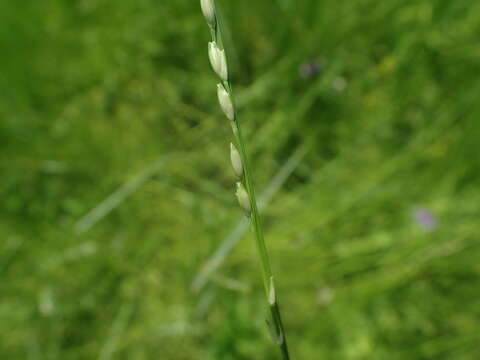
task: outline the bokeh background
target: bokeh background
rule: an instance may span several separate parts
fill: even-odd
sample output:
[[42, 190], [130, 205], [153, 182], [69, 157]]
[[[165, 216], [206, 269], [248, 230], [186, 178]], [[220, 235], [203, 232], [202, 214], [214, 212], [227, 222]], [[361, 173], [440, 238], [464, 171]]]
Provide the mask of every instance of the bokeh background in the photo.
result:
[[[254, 242], [233, 196], [234, 177], [228, 160], [230, 129], [216, 102], [215, 78], [208, 63], [206, 45], [210, 34], [195, 0], [16, 0], [1, 0], [0, 13], [0, 358], [7, 360], [139, 359], [190, 360], [279, 359], [265, 326], [266, 306]], [[293, 359], [438, 359], [479, 360], [480, 346], [480, 157], [480, 2], [469, 0], [264, 0], [219, 1], [226, 32], [226, 43], [240, 117], [247, 138], [256, 184], [264, 205], [264, 223]]]

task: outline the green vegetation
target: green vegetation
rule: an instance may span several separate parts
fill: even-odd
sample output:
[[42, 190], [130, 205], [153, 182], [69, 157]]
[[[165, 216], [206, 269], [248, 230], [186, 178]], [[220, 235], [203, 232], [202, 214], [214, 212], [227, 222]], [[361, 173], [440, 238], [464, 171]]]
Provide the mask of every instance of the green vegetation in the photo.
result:
[[[279, 348], [283, 360], [290, 360], [286, 334], [284, 328], [274, 281], [268, 250], [265, 242], [259, 205], [257, 201], [253, 178], [250, 168], [250, 161], [248, 157], [247, 146], [241, 130], [242, 126], [235, 111], [233, 90], [229, 77], [227, 60], [224, 48], [223, 31], [219, 15], [215, 8], [215, 0], [201, 0], [201, 8], [212, 35], [212, 40], [208, 45], [209, 58], [212, 68], [219, 77], [221, 81], [217, 86], [219, 104], [226, 117], [230, 120], [234, 141], [239, 146], [239, 151], [233, 143], [230, 144], [230, 156], [232, 168], [237, 178], [235, 194], [240, 206], [244, 211], [255, 237], [260, 263], [265, 292], [271, 316], [266, 319], [272, 338]], [[195, 280], [192, 287], [197, 291], [195, 287]], [[222, 46], [220, 50], [218, 43]]]
[[[252, 233], [247, 232], [230, 252], [224, 251], [207, 282], [195, 283], [211, 257], [243, 216], [234, 196], [234, 176], [229, 163], [230, 128], [219, 107], [206, 49], [209, 34], [197, 1], [121, 0], [0, 1], [0, 358], [11, 360], [136, 359], [208, 360], [279, 359], [265, 326], [267, 310]], [[478, 359], [480, 324], [480, 156], [480, 80], [480, 2], [468, 0], [356, 0], [266, 0], [219, 1], [226, 29], [224, 34], [243, 133], [249, 145], [255, 182], [260, 195], [296, 153], [291, 173], [265, 209], [263, 222], [293, 360], [357, 360]]]

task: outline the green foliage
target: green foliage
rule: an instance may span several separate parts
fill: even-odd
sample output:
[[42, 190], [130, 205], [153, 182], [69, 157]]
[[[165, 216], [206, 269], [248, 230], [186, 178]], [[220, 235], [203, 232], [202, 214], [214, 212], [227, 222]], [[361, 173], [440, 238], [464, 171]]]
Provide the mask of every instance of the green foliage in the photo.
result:
[[[209, 34], [197, 1], [99, 0], [0, 1], [0, 266], [0, 358], [13, 360], [136, 359], [214, 360], [278, 359], [265, 327], [266, 308], [253, 239], [248, 232], [200, 293], [193, 292], [190, 284], [242, 215], [233, 196], [234, 177], [229, 162], [230, 129], [218, 106], [206, 49]], [[248, 140], [254, 177], [259, 189], [264, 188], [299, 145], [307, 146], [307, 154], [265, 211], [265, 230], [293, 359], [438, 359], [477, 360], [480, 328], [479, 204], [480, 74], [480, 3], [469, 0], [385, 0], [308, 0], [228, 1], [220, 1], [227, 47], [244, 134]], [[87, 229], [78, 228], [78, 221], [119, 188], [132, 182], [126, 196]], [[437, 224], [422, 224], [417, 207], [436, 217]], [[305, 78], [298, 72], [304, 63], [314, 63], [313, 76]], [[161, 160], [153, 175], [136, 178]]]

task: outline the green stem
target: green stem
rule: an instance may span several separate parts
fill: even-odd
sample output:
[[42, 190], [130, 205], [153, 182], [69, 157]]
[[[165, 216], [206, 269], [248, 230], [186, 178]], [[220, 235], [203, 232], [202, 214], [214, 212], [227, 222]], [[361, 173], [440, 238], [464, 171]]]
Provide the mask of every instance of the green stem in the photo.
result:
[[250, 219], [255, 235], [257, 247], [260, 255], [265, 292], [268, 296], [270, 284], [270, 279], [272, 275], [271, 267], [268, 253], [264, 239], [263, 230], [257, 204], [254, 185], [251, 174], [249, 161], [247, 155], [246, 148], [240, 127], [237, 121], [236, 115], [232, 125], [234, 135], [239, 148], [239, 150], [244, 170], [244, 182], [251, 204], [251, 212]]
[[[250, 169], [250, 163], [248, 157], [245, 143], [237, 116], [237, 113], [235, 109], [234, 118], [231, 123], [236, 143], [238, 147], [243, 167], [243, 182], [249, 197], [251, 208], [251, 212], [249, 216], [255, 236], [256, 243], [260, 258], [264, 288], [268, 299], [272, 321], [273, 321], [272, 328], [273, 327], [272, 336], [279, 347], [282, 355], [283, 360], [290, 360], [286, 338], [278, 302], [274, 286], [273, 278], [270, 261], [264, 238], [263, 229], [256, 199], [252, 173]], [[214, 26], [211, 30], [213, 40], [223, 48], [223, 44], [219, 20], [217, 16]], [[223, 83], [223, 84], [233, 102], [233, 90], [229, 79]]]
[[[244, 182], [251, 204], [251, 213], [250, 218], [256, 241], [257, 248], [260, 256], [263, 282], [266, 295], [270, 297], [270, 283], [273, 276], [272, 273], [268, 251], [265, 243], [261, 218], [258, 209], [251, 171], [245, 144], [236, 114], [233, 122], [232, 120], [232, 128], [238, 146], [244, 169]], [[273, 321], [275, 341], [280, 348], [284, 360], [290, 360], [288, 349], [287, 342], [282, 319], [277, 299], [275, 294], [275, 299], [274, 303], [270, 305], [271, 316]], [[230, 83], [228, 89], [232, 97]]]

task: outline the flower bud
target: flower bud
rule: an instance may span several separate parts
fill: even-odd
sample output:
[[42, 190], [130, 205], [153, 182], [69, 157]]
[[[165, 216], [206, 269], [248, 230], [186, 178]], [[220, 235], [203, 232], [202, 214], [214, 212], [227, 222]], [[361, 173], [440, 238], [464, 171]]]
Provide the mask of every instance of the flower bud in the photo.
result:
[[248, 194], [243, 185], [241, 182], [237, 182], [236, 196], [240, 205], [245, 212], [247, 216], [250, 216], [251, 210], [251, 205], [250, 200]]
[[213, 27], [215, 23], [215, 9], [214, 0], [200, 0], [202, 12], [209, 26]]
[[230, 155], [231, 163], [235, 173], [238, 178], [241, 178], [243, 174], [243, 166], [240, 154], [232, 142], [230, 145]]
[[217, 45], [216, 42], [212, 41], [213, 42], [209, 42], [208, 50], [210, 62], [213, 69], [217, 74], [223, 81], [228, 81], [228, 72], [226, 56], [224, 50], [220, 50]]
[[226, 90], [224, 86], [222, 84], [218, 84], [217, 87], [217, 93], [219, 102], [222, 109], [224, 113], [227, 117], [230, 120], [234, 120], [234, 108], [229, 94]]

